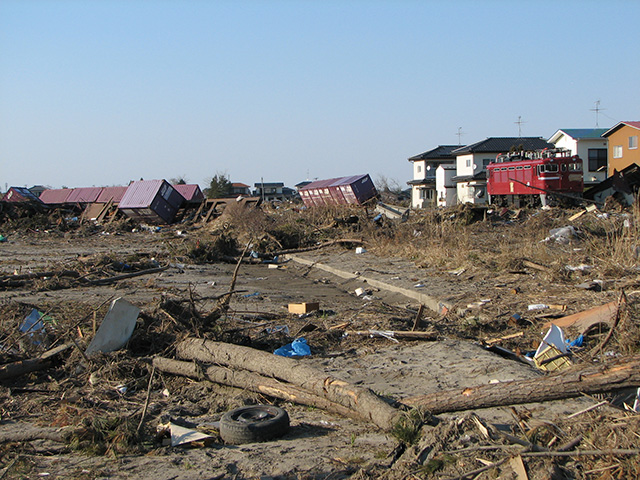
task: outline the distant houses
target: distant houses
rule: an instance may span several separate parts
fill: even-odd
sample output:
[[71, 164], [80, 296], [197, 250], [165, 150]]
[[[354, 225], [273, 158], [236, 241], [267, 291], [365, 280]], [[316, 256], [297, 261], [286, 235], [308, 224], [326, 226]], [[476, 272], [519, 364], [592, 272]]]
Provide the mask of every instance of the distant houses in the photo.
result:
[[610, 129], [601, 128], [587, 129], [565, 128], [559, 129], [547, 140], [541, 137], [490, 137], [484, 140], [463, 146], [440, 145], [423, 153], [407, 158], [413, 164], [413, 178], [406, 183], [411, 187], [411, 208], [426, 208], [436, 206], [450, 206], [461, 203], [482, 204], [487, 203], [486, 184], [486, 168], [488, 164], [495, 161], [497, 156], [514, 150], [532, 151], [558, 148], [568, 150], [573, 155], [577, 155], [583, 160], [583, 177], [585, 189], [599, 184], [614, 174], [635, 165], [640, 165], [640, 150], [638, 146], [638, 137], [640, 133], [640, 122], [636, 121], [620, 122]]

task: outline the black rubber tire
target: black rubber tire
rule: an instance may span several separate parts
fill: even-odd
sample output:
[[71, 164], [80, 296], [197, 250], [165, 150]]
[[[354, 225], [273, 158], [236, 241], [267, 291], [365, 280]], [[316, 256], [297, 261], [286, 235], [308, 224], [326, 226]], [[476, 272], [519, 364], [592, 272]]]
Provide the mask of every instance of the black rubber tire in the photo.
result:
[[224, 414], [220, 421], [220, 435], [224, 442], [228, 444], [239, 444], [261, 442], [279, 437], [283, 435], [288, 431], [289, 425], [289, 417], [286, 411], [278, 407], [267, 405], [253, 405], [237, 408]]

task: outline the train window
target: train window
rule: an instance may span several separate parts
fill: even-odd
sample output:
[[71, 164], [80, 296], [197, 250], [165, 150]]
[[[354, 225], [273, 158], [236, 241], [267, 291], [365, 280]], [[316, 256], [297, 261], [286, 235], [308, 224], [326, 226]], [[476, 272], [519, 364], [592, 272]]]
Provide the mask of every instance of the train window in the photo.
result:
[[568, 165], [568, 170], [571, 171], [575, 171], [577, 172], [582, 171], [582, 164], [580, 163], [573, 163]]
[[523, 167], [522, 166], [518, 166], [517, 168], [516, 166], [516, 170], [523, 170]]
[[546, 173], [553, 172], [558, 172], [558, 165], [556, 164], [543, 164], [545, 165], [541, 165], [542, 169], [542, 172], [548, 172]]
[[563, 171], [563, 172], [567, 170], [567, 166], [566, 164], [562, 164], [561, 167], [561, 171]]
[[505, 167], [503, 167], [499, 170], [503, 171], [507, 171], [507, 168]]
[[525, 170], [529, 170], [531, 169], [531, 165], [525, 165], [524, 168]]
[[508, 167], [508, 170], [511, 171], [515, 170], [515, 167]]

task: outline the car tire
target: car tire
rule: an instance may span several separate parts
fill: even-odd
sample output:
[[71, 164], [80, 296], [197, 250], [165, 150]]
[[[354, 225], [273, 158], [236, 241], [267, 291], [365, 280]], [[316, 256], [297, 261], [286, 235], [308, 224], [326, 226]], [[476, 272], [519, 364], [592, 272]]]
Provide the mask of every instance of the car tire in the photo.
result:
[[239, 444], [260, 442], [270, 440], [282, 436], [288, 431], [289, 425], [289, 417], [286, 411], [281, 408], [269, 405], [254, 405], [237, 408], [224, 414], [220, 421], [220, 435], [224, 442], [228, 444]]

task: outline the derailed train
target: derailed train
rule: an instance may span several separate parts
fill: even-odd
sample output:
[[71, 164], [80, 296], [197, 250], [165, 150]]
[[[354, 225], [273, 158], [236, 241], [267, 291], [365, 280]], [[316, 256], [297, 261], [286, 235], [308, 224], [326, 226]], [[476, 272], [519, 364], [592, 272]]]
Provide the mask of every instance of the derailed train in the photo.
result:
[[490, 163], [487, 167], [487, 191], [489, 198], [489, 203], [497, 205], [513, 204], [517, 206], [532, 205], [547, 205], [553, 202], [566, 203], [581, 197], [584, 189], [583, 178], [583, 162], [579, 156], [573, 155], [567, 149], [546, 149], [540, 151], [512, 154], [498, 155], [495, 162]]

